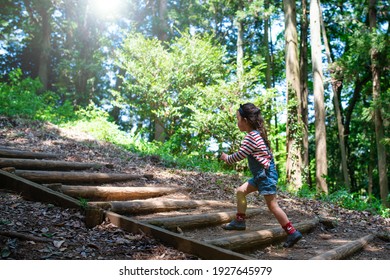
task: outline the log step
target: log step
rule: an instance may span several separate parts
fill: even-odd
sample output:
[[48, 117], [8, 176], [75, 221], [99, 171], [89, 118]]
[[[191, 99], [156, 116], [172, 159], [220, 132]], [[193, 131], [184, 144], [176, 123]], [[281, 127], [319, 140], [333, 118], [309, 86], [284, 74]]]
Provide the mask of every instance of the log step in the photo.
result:
[[18, 158], [37, 159], [41, 159], [58, 158], [58, 155], [50, 153], [38, 152], [25, 151], [23, 150], [13, 149], [2, 147], [0, 147], [0, 157], [13, 158]]
[[140, 175], [128, 174], [106, 173], [99, 173], [77, 172], [46, 171], [19, 170], [15, 170], [15, 175], [19, 176], [37, 183], [56, 183], [79, 184], [89, 184], [98, 183], [100, 184], [105, 183], [125, 181], [136, 180], [144, 178], [151, 179], [154, 175], [146, 174]]
[[[287, 236], [285, 231], [281, 227], [278, 227], [265, 230], [243, 232], [237, 235], [233, 235], [221, 238], [211, 240], [207, 240], [206, 242], [213, 245], [227, 249], [234, 250], [243, 250], [253, 248], [257, 246], [264, 245], [268, 245], [281, 239]], [[313, 219], [305, 222], [294, 224], [297, 229], [303, 233], [312, 230], [318, 223], [318, 219]]]
[[137, 200], [129, 201], [93, 202], [89, 202], [89, 205], [102, 208], [106, 210], [109, 210], [117, 213], [136, 214], [154, 213], [161, 212], [167, 212], [176, 210], [197, 208], [198, 207], [227, 207], [227, 202], [208, 200], [179, 200], [167, 199], [165, 200]]
[[115, 187], [93, 186], [77, 186], [63, 185], [54, 189], [65, 194], [72, 197], [79, 198], [84, 198], [90, 200], [114, 200], [119, 201], [130, 200], [143, 199], [161, 196], [172, 193], [177, 192], [181, 190], [187, 190], [183, 188], [165, 187]]
[[[163, 218], [143, 220], [150, 224], [168, 229], [174, 229], [178, 227], [182, 228], [197, 228], [225, 223], [231, 221], [236, 215], [236, 211], [229, 212], [223, 212], [193, 215], [180, 216]], [[247, 209], [247, 215], [248, 217], [263, 213], [264, 210], [260, 209]]]
[[324, 253], [314, 257], [310, 259], [313, 260], [340, 260], [345, 259], [359, 251], [363, 248], [366, 244], [374, 239], [374, 235], [370, 234], [369, 234], [357, 240], [349, 242], [348, 243], [330, 250]]
[[13, 158], [0, 158], [0, 168], [8, 167], [12, 167], [17, 169], [40, 170], [76, 170], [95, 169], [99, 169], [103, 167], [111, 168], [114, 167], [110, 164], [94, 163], [85, 163], [64, 161], [44, 160], [27, 159]]

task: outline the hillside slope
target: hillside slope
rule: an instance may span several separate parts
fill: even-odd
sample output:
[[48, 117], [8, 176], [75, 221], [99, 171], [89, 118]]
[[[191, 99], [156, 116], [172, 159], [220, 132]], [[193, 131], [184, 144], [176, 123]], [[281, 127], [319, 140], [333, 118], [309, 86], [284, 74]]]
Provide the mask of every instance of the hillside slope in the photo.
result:
[[[6, 259], [192, 259], [197, 258], [165, 246], [141, 233], [137, 235], [127, 233], [106, 222], [92, 229], [85, 228], [82, 214], [77, 211], [25, 200], [16, 194], [0, 191], [0, 211], [2, 215], [0, 222], [0, 242], [1, 258]], [[201, 199], [224, 200], [234, 202], [234, 188], [240, 185], [246, 178], [235, 175], [214, 174], [166, 168], [157, 156], [141, 157], [107, 143], [103, 143], [86, 134], [73, 130], [61, 129], [51, 124], [0, 117], [0, 146], [39, 152], [48, 152], [58, 154], [60, 160], [84, 162], [99, 162], [111, 164], [115, 167], [104, 172], [125, 172], [135, 174], [152, 173], [156, 184], [172, 184], [185, 186], [191, 189], [189, 197], [193, 199]], [[384, 219], [366, 212], [350, 211], [337, 206], [317, 201], [293, 197], [286, 193], [280, 193], [279, 197], [281, 206], [293, 221], [301, 219], [303, 213], [312, 216], [318, 215], [335, 218], [338, 226], [334, 229], [320, 228], [306, 237], [290, 251], [296, 249], [297, 259], [311, 247], [321, 247], [322, 241], [331, 239], [335, 237], [356, 239], [368, 234], [381, 232], [389, 234], [390, 228], [390, 219]], [[390, 243], [376, 237], [363, 251], [356, 255], [351, 259], [390, 259]], [[40, 236], [58, 237], [66, 241], [57, 243], [18, 239], [7, 235], [3, 232], [13, 233], [17, 231]], [[256, 252], [256, 257], [264, 259], [283, 259], [284, 249], [277, 246], [271, 247], [265, 250]], [[249, 205], [264, 207], [263, 199], [251, 194], [248, 198]]]

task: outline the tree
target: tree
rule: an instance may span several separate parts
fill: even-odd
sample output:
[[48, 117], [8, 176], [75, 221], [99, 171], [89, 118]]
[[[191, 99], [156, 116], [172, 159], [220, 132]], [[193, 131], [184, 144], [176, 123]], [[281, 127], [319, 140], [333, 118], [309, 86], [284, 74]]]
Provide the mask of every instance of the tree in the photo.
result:
[[301, 91], [302, 109], [303, 134], [302, 138], [303, 144], [303, 174], [304, 174], [306, 183], [310, 186], [312, 185], [311, 180], [310, 168], [309, 145], [309, 123], [308, 92], [308, 25], [309, 27], [308, 19], [307, 0], [302, 0], [301, 3], [301, 15], [301, 22], [300, 45], [300, 50], [299, 55], [300, 63], [300, 80], [301, 86], [300, 93]]
[[345, 140], [345, 131], [342, 113], [342, 107], [340, 101], [340, 97], [343, 84], [342, 75], [339, 68], [338, 70], [336, 66], [332, 68], [332, 63], [331, 52], [322, 15], [321, 6], [320, 9], [320, 22], [326, 53], [328, 64], [330, 66], [332, 79], [333, 101], [337, 122], [339, 142], [340, 151], [341, 155], [341, 163], [344, 181], [344, 183], [347, 189], [350, 190], [351, 186], [348, 167], [348, 163], [346, 147]]
[[324, 96], [324, 87], [322, 63], [321, 46], [320, 10], [320, 5], [318, 0], [312, 0], [310, 3], [310, 21], [312, 60], [314, 102], [315, 104], [315, 128], [316, 156], [315, 154], [316, 162], [316, 184], [318, 192], [328, 193], [328, 189], [326, 181], [327, 171], [327, 161], [326, 138], [325, 113]]
[[[378, 162], [379, 180], [380, 192], [382, 203], [385, 207], [389, 207], [388, 196], [388, 184], [386, 158], [386, 151], [385, 147], [383, 143], [384, 135], [384, 129], [381, 108], [380, 97], [381, 93], [380, 80], [380, 70], [378, 58], [379, 58], [379, 51], [375, 45], [373, 45], [370, 51], [371, 63], [372, 78], [372, 82], [373, 86], [372, 91], [374, 107], [374, 118], [376, 141], [377, 150], [378, 158]], [[369, 0], [369, 26], [371, 30], [373, 36], [375, 37], [376, 20], [376, 0]]]
[[301, 170], [302, 166], [302, 127], [301, 110], [300, 79], [300, 73], [298, 57], [298, 39], [296, 25], [296, 6], [295, 1], [288, 0], [284, 0], [285, 30], [285, 50], [287, 97], [287, 104], [288, 108], [287, 117], [287, 133], [286, 137], [287, 149], [287, 157], [286, 164], [287, 182], [293, 189], [297, 189], [301, 188], [302, 184]]
[[244, 73], [244, 24], [242, 16], [243, 8], [243, 4], [241, 0], [238, 3], [238, 16], [236, 17], [237, 33], [237, 77], [239, 89], [239, 90], [242, 95], [243, 87], [243, 81], [242, 81]]

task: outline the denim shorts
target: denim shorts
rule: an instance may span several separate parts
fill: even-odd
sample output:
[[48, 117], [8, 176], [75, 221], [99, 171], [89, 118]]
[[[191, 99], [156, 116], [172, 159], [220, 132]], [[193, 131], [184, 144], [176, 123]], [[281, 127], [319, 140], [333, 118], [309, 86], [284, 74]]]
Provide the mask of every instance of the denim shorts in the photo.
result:
[[252, 172], [252, 173], [254, 177], [248, 180], [248, 183], [253, 186], [257, 188], [260, 195], [275, 195], [277, 191], [276, 192], [276, 188], [278, 180], [278, 174], [276, 170], [274, 163], [272, 159], [269, 169], [264, 169], [263, 167], [257, 168], [256, 172]]

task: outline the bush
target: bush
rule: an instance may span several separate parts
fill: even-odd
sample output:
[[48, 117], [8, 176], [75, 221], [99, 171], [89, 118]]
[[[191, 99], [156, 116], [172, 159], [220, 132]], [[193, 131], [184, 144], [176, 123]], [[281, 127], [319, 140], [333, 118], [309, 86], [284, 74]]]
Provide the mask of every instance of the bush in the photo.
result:
[[52, 92], [48, 91], [41, 93], [42, 86], [39, 80], [30, 78], [31, 77], [23, 78], [21, 69], [16, 69], [9, 73], [7, 82], [0, 83], [0, 114], [8, 116], [17, 116], [29, 119], [50, 121], [57, 124], [72, 119], [74, 115], [74, 110], [72, 105], [67, 101], [61, 104], [59, 96]]

